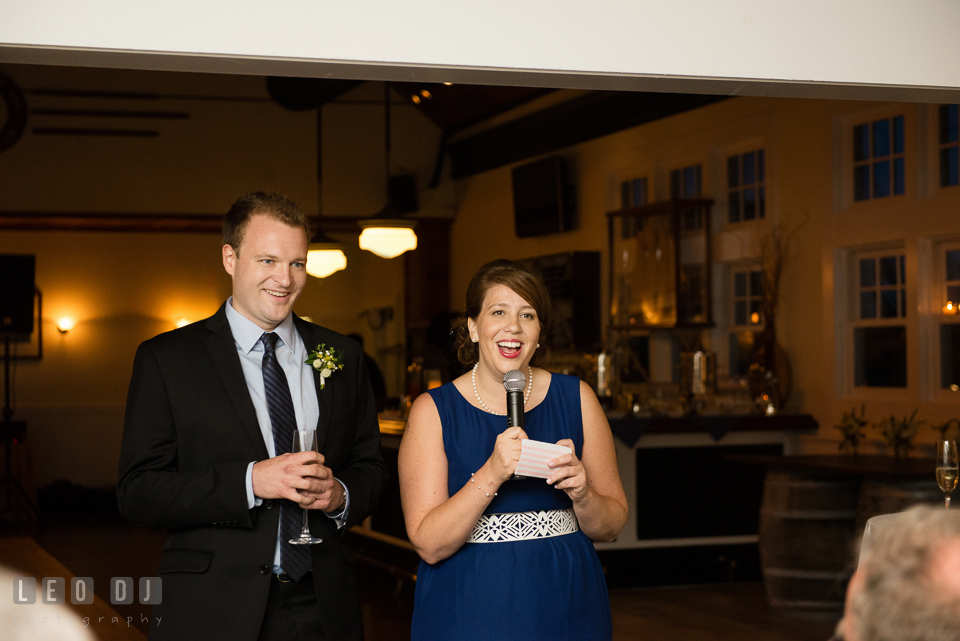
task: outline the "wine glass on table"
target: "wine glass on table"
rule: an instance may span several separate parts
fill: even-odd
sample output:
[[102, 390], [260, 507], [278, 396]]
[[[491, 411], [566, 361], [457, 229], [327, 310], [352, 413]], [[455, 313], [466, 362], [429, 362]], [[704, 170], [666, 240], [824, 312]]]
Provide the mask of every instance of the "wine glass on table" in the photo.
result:
[[958, 463], [957, 442], [946, 440], [938, 442], [937, 450], [936, 476], [939, 487], [945, 494], [945, 505], [948, 510], [950, 506], [950, 495], [957, 485], [958, 479]]
[[[294, 453], [304, 451], [317, 451], [317, 441], [316, 430], [296, 430], [294, 433], [291, 451]], [[303, 520], [301, 533], [288, 541], [292, 544], [314, 544], [322, 542], [321, 538], [313, 536], [309, 530], [308, 517], [308, 510], [303, 507]]]

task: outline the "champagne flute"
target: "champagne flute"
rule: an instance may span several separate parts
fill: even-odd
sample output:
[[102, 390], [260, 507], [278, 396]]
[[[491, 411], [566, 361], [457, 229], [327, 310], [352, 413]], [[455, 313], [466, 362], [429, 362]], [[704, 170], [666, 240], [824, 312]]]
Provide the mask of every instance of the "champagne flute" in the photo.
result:
[[957, 441], [939, 441], [937, 447], [936, 477], [939, 487], [945, 494], [945, 504], [948, 510], [950, 506], [950, 494], [956, 488], [958, 480], [958, 464]]
[[[317, 451], [317, 443], [316, 430], [295, 430], [293, 437], [291, 452], [295, 453], [303, 451]], [[303, 522], [301, 532], [299, 536], [288, 540], [292, 544], [316, 544], [322, 542], [321, 538], [313, 536], [309, 530], [308, 517], [308, 510], [303, 507]]]

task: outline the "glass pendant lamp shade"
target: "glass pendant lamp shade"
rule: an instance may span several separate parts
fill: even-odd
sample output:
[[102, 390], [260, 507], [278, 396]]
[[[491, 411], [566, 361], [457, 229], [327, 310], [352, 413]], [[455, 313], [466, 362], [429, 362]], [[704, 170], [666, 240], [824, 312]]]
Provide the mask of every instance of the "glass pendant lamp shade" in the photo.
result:
[[346, 267], [347, 263], [346, 257], [341, 248], [341, 244], [334, 241], [328, 237], [318, 228], [309, 245], [308, 252], [306, 270], [308, 274], [317, 278], [324, 278]]
[[310, 275], [319, 278], [324, 278], [340, 270], [345, 269], [347, 262], [346, 257], [342, 250], [338, 249], [313, 249], [312, 244], [308, 255], [306, 271]]
[[375, 218], [359, 222], [363, 229], [359, 238], [359, 247], [386, 259], [391, 259], [417, 247], [417, 237], [414, 231], [415, 222], [401, 219], [383, 219]]

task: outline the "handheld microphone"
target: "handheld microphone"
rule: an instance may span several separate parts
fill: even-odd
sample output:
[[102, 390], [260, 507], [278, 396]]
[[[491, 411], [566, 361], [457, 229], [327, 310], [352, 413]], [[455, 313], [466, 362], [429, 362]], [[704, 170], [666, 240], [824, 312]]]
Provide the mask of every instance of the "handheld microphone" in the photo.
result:
[[504, 375], [503, 382], [506, 393], [508, 424], [509, 427], [518, 427], [523, 428], [524, 424], [524, 405], [523, 392], [526, 382], [524, 375], [518, 370], [511, 370]]

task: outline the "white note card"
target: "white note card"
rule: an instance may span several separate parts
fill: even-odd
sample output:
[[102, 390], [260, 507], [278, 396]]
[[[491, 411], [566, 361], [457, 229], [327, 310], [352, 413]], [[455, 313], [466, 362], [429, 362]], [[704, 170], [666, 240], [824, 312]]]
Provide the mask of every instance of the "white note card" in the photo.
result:
[[569, 447], [560, 445], [528, 439], [521, 439], [521, 454], [515, 474], [519, 476], [541, 478], [546, 479], [554, 472], [547, 466], [548, 462], [563, 454], [567, 454], [573, 452]]

